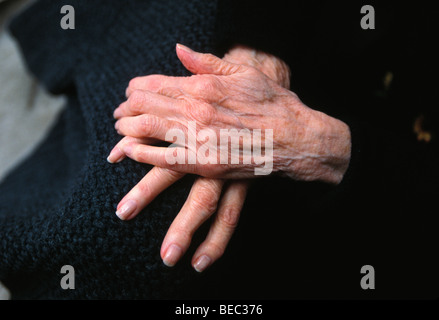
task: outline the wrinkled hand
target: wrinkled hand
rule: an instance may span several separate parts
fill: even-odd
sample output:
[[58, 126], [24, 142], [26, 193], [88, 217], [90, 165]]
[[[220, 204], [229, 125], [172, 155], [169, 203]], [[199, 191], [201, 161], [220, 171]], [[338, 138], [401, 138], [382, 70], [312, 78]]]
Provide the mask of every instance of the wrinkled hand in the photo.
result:
[[[216, 215], [206, 239], [200, 246], [193, 257], [192, 264], [197, 271], [201, 272], [222, 256], [237, 224], [248, 186], [246, 181], [226, 181], [218, 179], [198, 178], [195, 182], [187, 200], [168, 231], [162, 245], [161, 255], [165, 263], [169, 266], [173, 266], [189, 247], [192, 235], [206, 219], [217, 211]], [[154, 167], [119, 203], [117, 213], [121, 219], [132, 219], [161, 192], [184, 176], [184, 173], [158, 167]], [[289, 68], [283, 61], [274, 56], [246, 47], [239, 46], [231, 49], [224, 58], [231, 62], [250, 65], [260, 70], [280, 85], [289, 88]], [[116, 146], [111, 153], [109, 159], [111, 163], [122, 161], [125, 156]], [[154, 144], [156, 139], [138, 139], [138, 143]], [[129, 97], [131, 86], [126, 90]]]
[[[131, 81], [127, 93], [128, 99], [115, 110], [114, 115], [119, 119], [114, 126], [120, 134], [130, 137], [122, 139], [117, 146], [119, 150], [134, 160], [181, 172], [192, 173], [211, 178], [227, 178], [240, 179], [254, 177], [263, 162], [265, 172], [275, 172], [297, 180], [313, 181], [317, 180], [336, 184], [340, 182], [348, 166], [350, 157], [350, 132], [346, 124], [325, 114], [311, 109], [302, 103], [296, 94], [284, 88], [260, 71], [251, 66], [232, 63], [209, 54], [197, 53], [182, 45], [177, 45], [177, 54], [184, 66], [195, 75], [188, 77], [171, 77], [156, 75], [136, 78]], [[223, 129], [242, 133], [238, 150], [218, 144]], [[155, 139], [172, 143], [177, 141], [173, 148], [158, 147], [142, 143], [137, 139]], [[262, 133], [259, 138], [262, 152], [254, 154], [258, 136], [252, 135], [260, 129]], [[183, 139], [178, 139], [177, 133], [183, 133]], [[189, 127], [195, 122], [196, 129]], [[272, 137], [272, 150], [269, 142]], [[250, 162], [246, 157], [251, 154]], [[205, 136], [198, 136], [202, 131]]]

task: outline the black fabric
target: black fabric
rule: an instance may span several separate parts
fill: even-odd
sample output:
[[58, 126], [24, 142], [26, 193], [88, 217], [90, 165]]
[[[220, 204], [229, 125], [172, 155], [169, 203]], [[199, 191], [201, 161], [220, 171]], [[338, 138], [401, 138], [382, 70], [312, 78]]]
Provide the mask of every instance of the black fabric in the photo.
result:
[[[14, 20], [10, 28], [19, 41], [30, 70], [53, 92], [68, 94], [68, 107], [47, 139], [32, 156], [11, 173], [0, 187], [0, 278], [12, 292], [14, 298], [118, 299], [183, 298], [335, 298], [426, 297], [437, 296], [437, 265], [435, 250], [438, 236], [434, 222], [437, 187], [437, 142], [426, 145], [416, 143], [411, 130], [414, 117], [420, 113], [433, 114], [436, 95], [431, 77], [437, 69], [433, 45], [435, 12], [423, 6], [409, 7], [376, 4], [377, 30], [363, 30], [359, 27], [361, 2], [342, 4], [309, 2], [205, 1], [57, 1], [41, 0]], [[151, 167], [127, 160], [115, 166], [104, 160], [119, 138], [113, 127], [112, 111], [124, 98], [124, 92], [130, 78], [144, 74], [188, 75], [174, 54], [176, 41], [195, 49], [220, 55], [234, 44], [246, 44], [282, 57], [292, 68], [292, 88], [306, 104], [345, 121], [351, 128], [353, 147], [351, 163], [343, 182], [336, 187], [317, 183], [303, 183], [275, 177], [254, 181], [237, 230], [224, 257], [202, 275], [190, 269], [190, 255], [206, 233], [207, 225], [197, 233], [191, 250], [175, 268], [165, 268], [158, 253], [165, 232], [187, 196], [193, 177], [187, 177], [162, 194], [134, 220], [121, 222], [114, 213], [117, 202]], [[76, 13], [76, 30], [61, 30], [59, 9], [64, 3], [74, 6]], [[360, 268], [367, 264], [374, 266], [377, 274], [377, 290], [362, 291]], [[76, 272], [76, 290], [62, 290], [59, 285], [62, 265], [73, 265]], [[381, 79], [387, 71], [393, 72], [395, 79], [390, 90], [384, 90]]]
[[[114, 130], [112, 112], [124, 99], [124, 93], [129, 80], [135, 76], [154, 73], [188, 75], [175, 55], [175, 44], [182, 41], [198, 50], [212, 51], [210, 43], [215, 19], [215, 3], [202, 1], [58, 1], [39, 1], [12, 22], [10, 28], [19, 41], [30, 70], [53, 92], [69, 93], [68, 107], [47, 139], [36, 152], [13, 172], [1, 186], [0, 225], [1, 241], [0, 278], [11, 291], [13, 298], [112, 298], [172, 298], [191, 266], [187, 262], [171, 270], [164, 266], [159, 255], [161, 242], [170, 223], [187, 196], [192, 177], [182, 181], [164, 193], [137, 218], [129, 222], [121, 222], [115, 214], [116, 204], [151, 167], [128, 160], [119, 165], [111, 165], [105, 161], [109, 151], [120, 138]], [[73, 5], [76, 16], [76, 30], [63, 30], [60, 26], [60, 7], [65, 4]], [[72, 265], [76, 272], [76, 290], [62, 290], [60, 285], [62, 265]]]

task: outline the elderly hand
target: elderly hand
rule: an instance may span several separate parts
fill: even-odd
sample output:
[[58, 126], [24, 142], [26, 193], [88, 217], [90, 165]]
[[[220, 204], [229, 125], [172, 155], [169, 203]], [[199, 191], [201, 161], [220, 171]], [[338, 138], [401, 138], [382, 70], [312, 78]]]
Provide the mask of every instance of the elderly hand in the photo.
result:
[[[177, 55], [185, 67], [195, 75], [188, 77], [171, 77], [154, 75], [132, 79], [127, 92], [128, 99], [115, 110], [114, 115], [118, 120], [114, 126], [120, 134], [131, 137], [124, 139], [117, 145], [117, 149], [136, 161], [147, 163], [181, 172], [198, 174], [205, 177], [242, 179], [273, 172], [298, 180], [312, 181], [317, 180], [335, 184], [341, 181], [349, 163], [350, 155], [350, 132], [347, 124], [304, 105], [296, 94], [286, 89], [255, 68], [248, 65], [236, 64], [209, 54], [197, 53], [182, 45], [177, 45]], [[137, 139], [154, 139], [174, 143], [172, 148], [158, 147], [143, 143]], [[223, 144], [221, 139], [224, 132], [232, 137], [238, 145], [233, 149]]]
[[[161, 255], [166, 265], [173, 266], [189, 247], [193, 233], [198, 229], [201, 224], [213, 214], [217, 212], [207, 237], [193, 256], [192, 264], [197, 271], [201, 272], [222, 256], [237, 224], [242, 206], [244, 202], [248, 186], [247, 181], [235, 180], [227, 182], [220, 179], [210, 179], [201, 177], [196, 180], [191, 190], [190, 195], [168, 231], [162, 245]], [[172, 170], [155, 167], [118, 203], [117, 214], [122, 219], [132, 219], [161, 192], [185, 175]], [[281, 60], [276, 57], [247, 47], [237, 46], [229, 51], [224, 58], [228, 61], [253, 66], [284, 87], [289, 88], [289, 79], [290, 75], [288, 66]], [[125, 156], [118, 147], [114, 147], [108, 160], [112, 163], [122, 161]], [[138, 143], [151, 144], [157, 141], [153, 139], [137, 139]], [[131, 94], [133, 88], [129, 86], [127, 90], [127, 97]], [[126, 137], [125, 140], [133, 138]]]

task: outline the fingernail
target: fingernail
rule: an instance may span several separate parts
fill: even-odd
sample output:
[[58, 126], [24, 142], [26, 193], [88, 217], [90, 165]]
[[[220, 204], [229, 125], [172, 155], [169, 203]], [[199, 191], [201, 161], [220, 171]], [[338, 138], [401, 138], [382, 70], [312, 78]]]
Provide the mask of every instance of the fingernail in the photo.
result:
[[116, 121], [114, 126], [117, 131], [119, 126], [119, 121]]
[[124, 154], [118, 147], [115, 147], [110, 153], [108, 157], [107, 156], [107, 161], [110, 163], [117, 163], [123, 160]]
[[210, 265], [212, 261], [211, 258], [205, 255], [203, 255], [197, 260], [193, 267], [198, 272], [202, 272]]
[[164, 264], [169, 267], [173, 267], [178, 261], [182, 255], [183, 252], [181, 248], [178, 246], [174, 244], [171, 244], [168, 248], [165, 256], [163, 259]]
[[189, 48], [181, 44], [177, 43], [177, 48], [186, 52], [189, 52], [190, 53], [194, 51]]
[[120, 118], [122, 115], [122, 110], [121, 112], [120, 108], [116, 108], [113, 113], [113, 117], [116, 119]]
[[133, 200], [128, 200], [125, 204], [121, 206], [119, 210], [116, 211], [116, 215], [122, 220], [125, 220], [136, 210], [137, 206], [137, 202]]

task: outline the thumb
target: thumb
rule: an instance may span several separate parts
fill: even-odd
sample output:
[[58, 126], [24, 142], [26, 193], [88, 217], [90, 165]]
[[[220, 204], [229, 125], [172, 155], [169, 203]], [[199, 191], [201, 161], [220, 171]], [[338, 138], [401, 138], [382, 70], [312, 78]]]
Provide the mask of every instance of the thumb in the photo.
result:
[[179, 59], [186, 68], [187, 69], [194, 74], [205, 74], [226, 75], [230, 75], [241, 71], [243, 66], [225, 61], [211, 54], [205, 54], [196, 52], [185, 46], [177, 43], [176, 48], [177, 55]]

